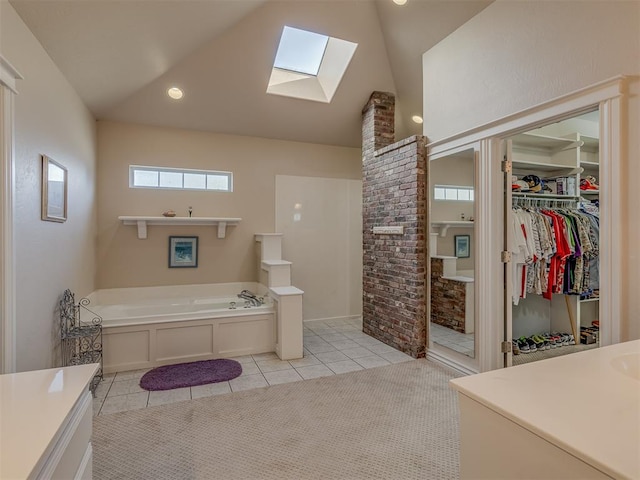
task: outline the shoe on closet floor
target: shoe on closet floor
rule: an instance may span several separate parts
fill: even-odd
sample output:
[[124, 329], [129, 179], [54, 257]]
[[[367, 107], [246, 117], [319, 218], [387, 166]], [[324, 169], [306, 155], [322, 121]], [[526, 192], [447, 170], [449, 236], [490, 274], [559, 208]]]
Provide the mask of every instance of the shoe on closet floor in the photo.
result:
[[525, 337], [520, 337], [517, 341], [519, 349], [521, 353], [526, 354], [530, 353], [530, 348], [528, 343]]
[[538, 351], [542, 351], [546, 350], [545, 345], [544, 339], [541, 337], [537, 335], [533, 335], [529, 338], [535, 343], [536, 348]]
[[551, 345], [548, 339], [543, 336], [545, 335], [535, 335], [535, 336], [539, 342], [542, 342], [543, 348], [543, 350], [549, 350], [551, 347]]
[[569, 345], [569, 337], [567, 334], [563, 333], [554, 333], [554, 335], [556, 335], [560, 337], [560, 342], [562, 346], [565, 346]]
[[512, 352], [514, 355], [518, 355], [520, 354], [520, 350], [518, 342], [516, 339], [513, 339], [512, 342]]
[[548, 333], [541, 334], [541, 335], [549, 345], [549, 348], [554, 349], [557, 347], [555, 339], [551, 334]]
[[530, 337], [529, 338], [525, 337], [521, 337], [521, 339], [525, 341], [527, 344], [529, 348], [529, 352], [532, 353], [538, 351], [536, 343]]

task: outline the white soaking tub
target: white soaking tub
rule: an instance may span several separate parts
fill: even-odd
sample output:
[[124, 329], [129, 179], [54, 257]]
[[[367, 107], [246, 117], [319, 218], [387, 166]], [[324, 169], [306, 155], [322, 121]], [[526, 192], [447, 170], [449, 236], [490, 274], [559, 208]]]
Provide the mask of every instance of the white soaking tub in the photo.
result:
[[90, 295], [88, 308], [103, 318], [103, 356], [105, 373], [155, 367], [162, 365], [275, 351], [276, 341], [275, 309], [269, 300], [263, 305], [245, 308], [245, 300], [236, 297], [244, 288], [258, 294], [265, 292], [265, 287], [254, 283], [157, 287], [98, 290]]

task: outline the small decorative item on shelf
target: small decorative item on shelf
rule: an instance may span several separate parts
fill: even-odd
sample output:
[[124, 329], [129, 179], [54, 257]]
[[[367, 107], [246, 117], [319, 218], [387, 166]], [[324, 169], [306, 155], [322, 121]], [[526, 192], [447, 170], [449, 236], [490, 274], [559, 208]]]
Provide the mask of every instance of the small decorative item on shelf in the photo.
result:
[[174, 217], [176, 216], [176, 212], [172, 210], [168, 210], [164, 212], [161, 214], [165, 217]]
[[193, 210], [191, 206], [190, 207], [189, 205], [188, 210], [189, 217], [192, 217], [192, 212]]

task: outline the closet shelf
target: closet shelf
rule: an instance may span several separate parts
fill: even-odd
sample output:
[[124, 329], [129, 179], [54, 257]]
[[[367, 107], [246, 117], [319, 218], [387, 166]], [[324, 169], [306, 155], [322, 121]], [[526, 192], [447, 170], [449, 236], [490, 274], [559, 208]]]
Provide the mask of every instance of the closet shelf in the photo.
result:
[[537, 171], [552, 172], [556, 171], [561, 174], [568, 175], [572, 174], [572, 171], [578, 168], [577, 164], [573, 165], [565, 165], [554, 163], [519, 160], [513, 157], [512, 162], [512, 166], [513, 170], [520, 170]]
[[581, 160], [580, 165], [581, 167], [590, 168], [599, 168], [599, 162], [587, 161]]
[[601, 191], [597, 190], [580, 190], [581, 195], [599, 195]]
[[431, 226], [439, 228], [439, 233], [440, 237], [445, 237], [449, 228], [473, 228], [475, 222], [471, 221], [467, 221], [461, 220], [459, 221], [441, 221], [431, 222]]
[[138, 229], [138, 239], [147, 239], [147, 225], [154, 225], [189, 226], [217, 226], [217, 238], [225, 238], [227, 226], [235, 226], [243, 219], [239, 218], [209, 217], [169, 217], [137, 216], [119, 216], [118, 220], [122, 221], [124, 225], [135, 225]]
[[582, 149], [585, 151], [595, 152], [599, 152], [599, 140], [598, 138], [580, 134], [580, 139], [583, 143]]
[[528, 133], [522, 133], [512, 137], [513, 147], [519, 149], [528, 149], [553, 153], [582, 146], [584, 142], [571, 139]]

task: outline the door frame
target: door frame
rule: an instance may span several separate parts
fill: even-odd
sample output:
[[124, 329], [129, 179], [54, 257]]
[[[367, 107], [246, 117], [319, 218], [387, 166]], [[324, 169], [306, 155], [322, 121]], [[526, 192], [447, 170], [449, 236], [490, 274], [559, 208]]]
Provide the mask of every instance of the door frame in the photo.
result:
[[[622, 194], [621, 190], [623, 166], [626, 161], [626, 146], [622, 143], [626, 136], [626, 122], [623, 117], [627, 99], [627, 76], [617, 76], [585, 88], [427, 145], [429, 158], [442, 155], [462, 146], [480, 142], [480, 170], [476, 196], [478, 217], [485, 219], [477, 225], [478, 256], [476, 278], [480, 290], [491, 285], [477, 301], [477, 353], [480, 372], [501, 368], [505, 362], [500, 347], [503, 340], [504, 294], [500, 253], [503, 249], [503, 212], [504, 204], [501, 167], [502, 155], [500, 142], [515, 134], [578, 115], [598, 108], [600, 113], [600, 197], [602, 201], [600, 225], [600, 318], [608, 320], [601, 323], [600, 338], [601, 346], [620, 343], [622, 327], [621, 322], [623, 255], [623, 241], [621, 229], [613, 227], [622, 225]], [[442, 361], [439, 357], [427, 353], [435, 360]], [[501, 321], [482, 321], [485, 319], [498, 319]]]
[[15, 259], [13, 209], [14, 201], [14, 97], [17, 93], [16, 82], [24, 77], [0, 54], [0, 115], [2, 119], [0, 131], [0, 189], [1, 193], [0, 204], [0, 374], [16, 372], [16, 348], [15, 281]]

